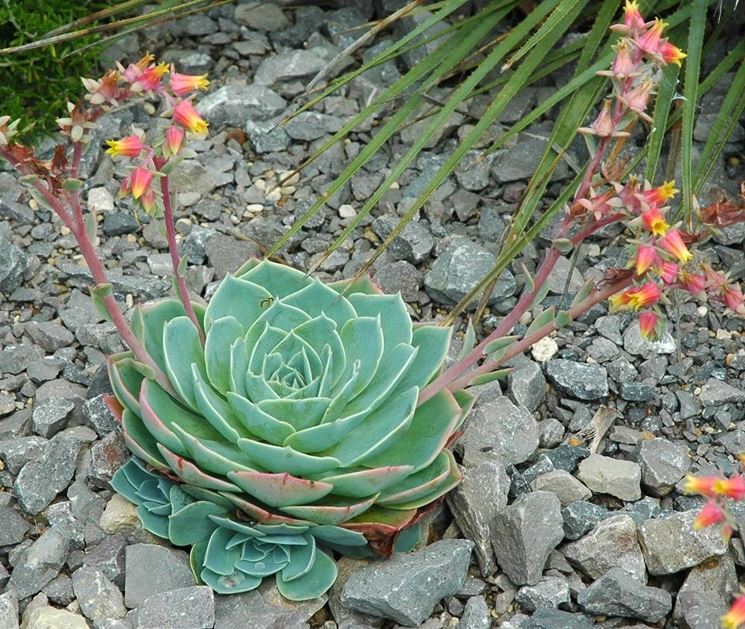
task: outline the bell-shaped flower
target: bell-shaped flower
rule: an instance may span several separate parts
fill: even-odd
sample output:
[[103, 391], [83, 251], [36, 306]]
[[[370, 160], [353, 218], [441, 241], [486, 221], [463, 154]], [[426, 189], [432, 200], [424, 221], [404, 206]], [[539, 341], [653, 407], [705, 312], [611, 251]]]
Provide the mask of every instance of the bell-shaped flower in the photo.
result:
[[208, 122], [201, 118], [189, 100], [182, 100], [173, 109], [173, 120], [193, 133], [199, 135], [203, 135], [207, 133]]
[[670, 261], [663, 261], [660, 266], [659, 273], [660, 277], [666, 285], [673, 285], [678, 279], [679, 265]]
[[175, 126], [171, 126], [166, 131], [165, 136], [164, 149], [166, 153], [175, 156], [180, 150], [183, 144], [185, 133], [181, 127]]
[[695, 519], [693, 525], [694, 530], [698, 530], [723, 521], [725, 516], [722, 508], [713, 500], [709, 500], [699, 513]]
[[119, 140], [107, 140], [108, 148], [105, 153], [117, 158], [119, 156], [133, 158], [139, 156], [142, 150], [144, 150], [147, 146], [138, 134], [133, 134]]
[[206, 75], [189, 75], [172, 72], [170, 76], [170, 88], [179, 96], [184, 96], [196, 90], [204, 90], [208, 87], [209, 83]]
[[723, 299], [726, 306], [739, 314], [745, 314], [745, 300], [742, 291], [738, 285], [727, 285], [723, 290]]
[[644, 18], [641, 14], [636, 0], [626, 0], [624, 8], [624, 25], [631, 29], [640, 30], [644, 28], [645, 24]]
[[694, 296], [698, 296], [704, 292], [706, 288], [706, 279], [703, 274], [684, 271], [679, 275], [679, 280], [682, 287]]
[[659, 207], [664, 205], [667, 201], [675, 196], [679, 192], [674, 186], [676, 185], [673, 179], [660, 186], [647, 190], [642, 193], [645, 202], [652, 207]]
[[689, 494], [696, 494], [709, 497], [717, 495], [713, 488], [721, 479], [716, 476], [700, 476], [688, 475], [685, 480], [684, 491]]
[[662, 34], [666, 26], [665, 22], [657, 18], [649, 29], [639, 37], [636, 40], [637, 47], [645, 53], [652, 55], [656, 55], [662, 43]]
[[658, 324], [661, 322], [659, 317], [654, 311], [646, 311], [639, 314], [639, 324], [642, 337], [649, 340], [655, 340], [659, 337], [658, 330]]
[[151, 185], [153, 177], [152, 171], [142, 166], [135, 168], [125, 182], [126, 190], [132, 193], [132, 195], [135, 199], [139, 199], [147, 192]]
[[681, 66], [681, 61], [688, 56], [684, 53], [676, 46], [665, 40], [661, 45], [658, 51], [659, 55], [666, 64], [674, 63], [679, 66]]
[[669, 224], [665, 221], [661, 212], [656, 207], [642, 213], [642, 222], [646, 230], [655, 236], [663, 236], [669, 228]]
[[635, 271], [638, 276], [642, 275], [651, 268], [659, 265], [660, 259], [654, 246], [647, 244], [641, 244], [637, 246], [634, 264]]
[[638, 310], [645, 307], [651, 306], [658, 302], [661, 296], [661, 291], [655, 282], [648, 282], [640, 287], [627, 289], [627, 290], [610, 298], [611, 308], [615, 310], [631, 309]]
[[716, 494], [730, 498], [739, 501], [745, 499], [745, 479], [742, 475], [737, 475], [727, 479], [718, 479], [714, 484], [713, 489]]
[[621, 96], [621, 98], [628, 108], [645, 120], [652, 121], [646, 112], [647, 107], [654, 84], [651, 80], [645, 80]]
[[612, 74], [620, 78], [625, 78], [634, 75], [638, 69], [640, 60], [626, 39], [621, 39], [615, 47], [616, 55], [612, 64], [611, 69]]
[[721, 619], [721, 625], [722, 629], [739, 629], [745, 622], [745, 594], [741, 594], [735, 598], [735, 601], [725, 615]]
[[677, 258], [680, 262], [685, 263], [692, 259], [693, 255], [686, 246], [682, 239], [680, 232], [676, 229], [671, 229], [657, 242], [660, 246]]

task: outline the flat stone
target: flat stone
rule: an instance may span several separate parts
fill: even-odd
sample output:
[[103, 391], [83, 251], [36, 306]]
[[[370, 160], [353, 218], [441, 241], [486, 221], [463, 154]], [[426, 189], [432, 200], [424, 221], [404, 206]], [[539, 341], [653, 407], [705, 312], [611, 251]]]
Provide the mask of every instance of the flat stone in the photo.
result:
[[344, 586], [342, 593], [342, 604], [360, 612], [391, 619], [405, 626], [418, 626], [430, 616], [436, 603], [445, 597], [455, 595], [464, 584], [473, 544], [469, 541], [458, 539], [445, 539], [412, 553], [397, 555], [386, 561], [372, 564], [351, 575]]
[[456, 447], [463, 453], [463, 463], [467, 466], [475, 466], [487, 461], [493, 461], [506, 465], [522, 463], [531, 457], [539, 446], [540, 428], [530, 412], [523, 407], [517, 406], [504, 395], [495, 399], [476, 405], [470, 416], [465, 430]]
[[273, 32], [281, 31], [290, 26], [290, 22], [279, 7], [275, 4], [271, 3], [262, 3], [257, 6], [256, 4], [242, 5], [235, 7], [234, 19], [236, 23], [244, 25], [254, 30]]
[[137, 610], [134, 625], [134, 629], [209, 629], [213, 627], [215, 621], [214, 608], [214, 594], [208, 586], [191, 586], [153, 594], [144, 600]]
[[32, 610], [25, 618], [24, 629], [89, 629], [88, 624], [82, 616], [63, 609], [59, 609], [49, 606], [43, 606]]
[[15, 345], [7, 345], [0, 353], [0, 374], [17, 374], [21, 373], [27, 369], [30, 363], [38, 359], [43, 358], [44, 354], [41, 348], [34, 344], [26, 343]]
[[136, 544], [127, 546], [125, 564], [126, 568], [125, 579], [125, 604], [129, 609], [141, 606], [148, 597], [156, 594], [189, 587], [195, 584], [194, 578], [190, 568], [187, 554], [183, 551], [167, 548], [163, 546], [151, 544]]
[[18, 629], [19, 625], [19, 614], [18, 599], [16, 593], [12, 591], [8, 591], [1, 595], [0, 596], [0, 627], [7, 629]]
[[565, 578], [553, 576], [546, 576], [536, 584], [532, 586], [527, 585], [520, 588], [516, 595], [515, 600], [522, 609], [531, 612], [535, 611], [542, 608], [556, 608], [560, 605], [569, 603], [570, 599], [570, 595], [569, 584]]
[[27, 548], [22, 551], [20, 558], [16, 563], [9, 583], [15, 590], [20, 600], [35, 594], [56, 577], [66, 560], [70, 544], [70, 534], [65, 525], [56, 525], [49, 528]]
[[494, 573], [497, 567], [492, 544], [494, 517], [507, 505], [510, 480], [503, 465], [488, 461], [472, 468], [462, 468], [463, 481], [447, 495], [446, 499], [460, 530], [466, 537], [474, 542], [474, 550], [483, 575], [488, 576]]
[[650, 358], [662, 354], [671, 354], [675, 352], [677, 348], [677, 344], [668, 330], [664, 332], [659, 340], [655, 341], [650, 341], [642, 337], [640, 330], [638, 321], [634, 321], [628, 327], [623, 335], [623, 346], [625, 351], [635, 356], [641, 356], [645, 358]]
[[34, 405], [32, 413], [32, 429], [39, 435], [46, 438], [50, 438], [63, 429], [66, 425], [70, 416], [75, 408], [75, 401], [71, 399], [50, 398]]
[[137, 515], [136, 506], [128, 501], [120, 495], [115, 493], [108, 502], [104, 511], [99, 521], [99, 525], [102, 530], [109, 534], [113, 534], [121, 530], [134, 527], [139, 525], [139, 519]]
[[4, 237], [0, 237], [0, 292], [10, 294], [21, 285], [24, 273], [28, 267], [28, 258], [18, 247]]
[[[418, 221], [410, 221], [392, 242], [388, 250], [394, 259], [407, 261], [413, 264], [419, 264], [428, 258], [435, 244], [435, 240], [425, 225]], [[387, 238], [399, 222], [399, 218], [385, 215], [375, 218], [372, 224], [373, 231], [382, 238]]]
[[265, 120], [274, 117], [283, 112], [287, 104], [283, 98], [264, 85], [252, 85], [246, 86], [228, 85], [222, 87], [201, 99], [196, 106], [197, 111], [212, 125], [217, 126], [225, 125], [242, 128], [248, 120]]
[[97, 545], [87, 549], [81, 565], [100, 569], [104, 575], [122, 590], [125, 584], [125, 550], [128, 546], [128, 540], [125, 533], [117, 533], [112, 535], [106, 535]]
[[108, 618], [123, 618], [127, 613], [120, 590], [98, 569], [82, 567], [73, 573], [72, 578], [73, 589], [76, 598], [84, 615], [92, 621]]
[[658, 497], [670, 493], [676, 484], [688, 471], [691, 460], [688, 447], [684, 444], [673, 443], [665, 439], [658, 438], [651, 440], [645, 440], [640, 443], [638, 460], [641, 467], [641, 480], [646, 490], [653, 495]]
[[581, 482], [564, 470], [558, 469], [538, 476], [531, 484], [531, 489], [539, 491], [548, 491], [554, 493], [559, 497], [562, 507], [564, 507], [574, 502], [587, 499], [592, 496], [592, 492]]
[[696, 566], [711, 558], [723, 555], [728, 551], [719, 527], [713, 526], [694, 530], [693, 523], [697, 515], [696, 509], [683, 512], [677, 512], [667, 517], [647, 520], [639, 527], [639, 539], [649, 573], [655, 575], [672, 574], [684, 569]]
[[628, 515], [619, 513], [600, 522], [590, 533], [579, 539], [565, 545], [562, 550], [568, 562], [591, 579], [597, 579], [612, 568], [622, 568], [639, 582], [646, 583], [646, 571], [644, 559], [637, 537], [637, 527], [633, 519]]
[[326, 61], [316, 54], [308, 50], [288, 50], [264, 59], [254, 74], [254, 81], [260, 85], [272, 85], [278, 82], [297, 79], [310, 78], [326, 66]]
[[655, 623], [661, 620], [668, 614], [672, 607], [671, 595], [666, 591], [659, 588], [645, 586], [631, 576], [621, 568], [613, 568], [606, 573], [578, 595], [577, 602], [585, 611], [595, 614], [633, 618], [638, 618], [648, 622]]
[[[572, 264], [568, 257], [560, 256], [557, 260], [547, 280], [547, 284], [549, 292], [556, 295], [562, 295], [567, 290], [568, 294], [574, 294], [581, 288], [584, 282], [581, 274], [576, 267], [572, 268]], [[570, 272], [572, 274], [567, 287], [567, 280], [570, 276]]]
[[47, 352], [52, 353], [63, 347], [66, 347], [72, 344], [75, 338], [73, 334], [63, 326], [54, 322], [40, 322], [32, 321], [24, 325], [24, 331], [32, 340], [36, 344]]
[[587, 617], [582, 614], [569, 612], [548, 608], [543, 608], [538, 610], [525, 622], [520, 625], [518, 629], [593, 629], [593, 625]]
[[[425, 285], [430, 295], [439, 302], [451, 305], [459, 301], [486, 276], [493, 267], [496, 259], [494, 255], [486, 249], [469, 240], [460, 238], [448, 244], [435, 260], [425, 278]], [[496, 306], [515, 293], [516, 287], [515, 278], [509, 270], [505, 270], [496, 282], [488, 303]]]
[[90, 451], [90, 467], [88, 477], [88, 481], [91, 487], [103, 489], [109, 488], [109, 484], [117, 470], [124, 465], [131, 455], [125, 444], [122, 434], [117, 431], [113, 431], [92, 445]]
[[229, 273], [233, 273], [250, 258], [261, 254], [254, 242], [238, 240], [230, 236], [219, 234], [211, 236], [206, 242], [205, 250], [211, 266], [214, 270], [216, 279], [222, 279]]
[[292, 118], [284, 125], [284, 129], [288, 136], [294, 140], [307, 141], [312, 141], [323, 137], [328, 134], [338, 131], [343, 125], [344, 121], [338, 117], [313, 111], [306, 111], [298, 114]]
[[641, 469], [638, 463], [611, 458], [599, 454], [594, 454], [580, 462], [579, 467], [578, 477], [592, 492], [608, 494], [626, 501], [634, 501], [641, 499]]
[[30, 528], [30, 524], [14, 507], [9, 504], [0, 505], [0, 523], [3, 523], [0, 527], [0, 547], [14, 545], [23, 541], [26, 532]]
[[104, 216], [102, 228], [105, 235], [110, 237], [136, 233], [140, 229], [141, 225], [130, 212], [119, 211], [115, 212], [107, 212]]
[[745, 390], [731, 385], [726, 382], [714, 378], [710, 378], [703, 386], [699, 395], [699, 399], [705, 404], [711, 404], [716, 405], [732, 403], [740, 403], [745, 401]]
[[6, 467], [12, 474], [17, 475], [26, 463], [37, 456], [42, 450], [48, 440], [35, 435], [33, 436], [9, 438], [11, 439], [0, 440], [0, 459], [2, 459]]
[[544, 399], [546, 394], [546, 380], [539, 365], [531, 361], [527, 361], [517, 366], [509, 375], [508, 384], [510, 397], [519, 405], [524, 407], [531, 411], [536, 411]]
[[515, 585], [534, 585], [540, 581], [546, 561], [550, 553], [563, 539], [563, 521], [561, 515], [561, 506], [557, 495], [548, 492], [538, 491], [521, 495], [513, 504], [507, 507], [495, 517], [493, 544], [498, 564]]
[[59, 574], [41, 590], [48, 598], [52, 602], [58, 605], [65, 606], [69, 605], [75, 598], [72, 585], [72, 579], [68, 576], [64, 574]]
[[75, 471], [78, 453], [82, 445], [79, 440], [69, 437], [64, 432], [57, 435], [44, 445], [43, 449], [37, 457], [25, 464], [15, 480], [14, 487], [16, 496], [23, 509], [28, 513], [34, 515], [40, 512], [51, 503], [58, 493], [66, 489]]
[[[492, 164], [491, 173], [498, 183], [506, 183], [528, 179], [531, 177], [546, 148], [546, 140], [530, 135], [520, 134], [514, 145], [509, 148], [503, 149], [498, 152]], [[566, 165], [562, 160], [551, 179], [566, 177], [569, 171]]]
[[289, 136], [282, 126], [278, 126], [279, 120], [272, 119], [264, 121], [250, 119], [245, 122], [245, 130], [248, 137], [254, 150], [257, 154], [261, 154], [281, 151], [289, 147], [291, 141]]
[[546, 375], [553, 385], [560, 391], [565, 394], [580, 400], [592, 401], [607, 397], [609, 393], [607, 372], [605, 368], [596, 364], [581, 363], [565, 359], [553, 359], [546, 364]]
[[607, 514], [607, 509], [601, 506], [585, 501], [577, 501], [566, 506], [562, 511], [562, 516], [564, 520], [564, 530], [565, 538], [569, 540], [576, 540], [594, 528]]

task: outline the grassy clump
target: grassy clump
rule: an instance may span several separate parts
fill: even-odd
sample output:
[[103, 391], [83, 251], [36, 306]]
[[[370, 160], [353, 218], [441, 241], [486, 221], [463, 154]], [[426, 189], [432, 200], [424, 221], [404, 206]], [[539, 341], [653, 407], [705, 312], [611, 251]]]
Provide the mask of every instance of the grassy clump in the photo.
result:
[[[22, 139], [27, 141], [55, 131], [55, 119], [64, 115], [67, 100], [76, 100], [82, 93], [81, 77], [95, 72], [99, 50], [94, 47], [66, 58], [67, 53], [94, 39], [84, 38], [18, 53], [4, 54], [0, 60], [0, 114], [22, 119]], [[0, 3], [0, 47], [8, 47], [31, 43], [51, 31], [113, 3], [100, 0], [43, 0], [7, 0]]]

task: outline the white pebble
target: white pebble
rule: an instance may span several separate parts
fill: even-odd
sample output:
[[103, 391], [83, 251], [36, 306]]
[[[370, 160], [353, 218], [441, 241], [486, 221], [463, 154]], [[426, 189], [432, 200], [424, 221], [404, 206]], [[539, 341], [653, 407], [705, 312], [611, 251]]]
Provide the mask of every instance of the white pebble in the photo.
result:
[[551, 359], [558, 351], [558, 346], [555, 340], [550, 337], [544, 337], [532, 346], [531, 353], [534, 359], [539, 362], [545, 362]]
[[340, 217], [345, 219], [354, 217], [358, 214], [352, 205], [346, 204], [342, 204], [338, 209], [338, 213]]

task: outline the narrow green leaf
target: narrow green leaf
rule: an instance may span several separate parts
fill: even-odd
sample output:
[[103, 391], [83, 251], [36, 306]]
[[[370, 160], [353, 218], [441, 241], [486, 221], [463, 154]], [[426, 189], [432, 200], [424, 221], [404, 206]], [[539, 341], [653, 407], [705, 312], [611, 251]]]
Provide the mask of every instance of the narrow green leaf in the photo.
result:
[[469, 317], [463, 341], [463, 344], [456, 358], [457, 361], [462, 360], [473, 348], [475, 344], [475, 339], [476, 337], [472, 319]]
[[535, 289], [535, 282], [531, 274], [527, 268], [523, 263], [520, 263], [520, 267], [525, 279], [525, 290], [528, 292], [533, 292]]
[[663, 72], [656, 97], [653, 118], [652, 127], [648, 137], [648, 147], [646, 164], [645, 179], [650, 182], [654, 182], [664, 139], [667, 128], [667, 122], [678, 81], [679, 67], [674, 64], [669, 64]]
[[558, 238], [553, 240], [553, 244], [556, 249], [563, 254], [569, 253], [573, 250], [574, 246], [571, 240], [567, 238]]
[[537, 331], [546, 325], [554, 321], [556, 315], [554, 306], [552, 306], [544, 310], [532, 321], [525, 334], [526, 337]]
[[505, 368], [503, 369], [497, 370], [489, 373], [480, 375], [474, 378], [470, 385], [479, 385], [486, 384], [493, 381], [500, 379], [509, 374], [514, 368]]
[[105, 300], [113, 294], [113, 286], [109, 283], [103, 283], [95, 286], [90, 289], [91, 298], [97, 310], [106, 320], [110, 320], [110, 316], [105, 305]]
[[554, 322], [557, 328], [563, 328], [569, 326], [573, 320], [570, 313], [565, 310], [560, 310], [556, 315]]
[[505, 349], [518, 340], [519, 337], [515, 336], [505, 336], [500, 338], [496, 339], [485, 346], [483, 354], [487, 355], [491, 355], [495, 353]]
[[572, 307], [577, 305], [587, 297], [589, 296], [593, 289], [595, 284], [594, 280], [590, 279], [585, 282], [576, 294], [574, 298], [572, 303]]

